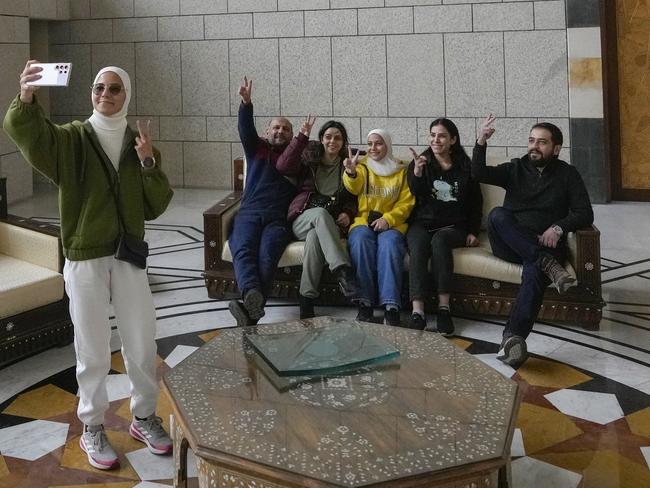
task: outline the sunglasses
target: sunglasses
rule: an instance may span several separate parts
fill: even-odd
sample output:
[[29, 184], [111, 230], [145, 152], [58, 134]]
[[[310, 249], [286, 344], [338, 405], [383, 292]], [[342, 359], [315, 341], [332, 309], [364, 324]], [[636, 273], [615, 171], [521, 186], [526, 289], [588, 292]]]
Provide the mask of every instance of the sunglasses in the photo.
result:
[[114, 84], [106, 85], [102, 83], [98, 83], [91, 86], [92, 92], [96, 95], [100, 95], [106, 90], [108, 90], [109, 94], [113, 96], [117, 96], [121, 92], [123, 88], [120, 84]]

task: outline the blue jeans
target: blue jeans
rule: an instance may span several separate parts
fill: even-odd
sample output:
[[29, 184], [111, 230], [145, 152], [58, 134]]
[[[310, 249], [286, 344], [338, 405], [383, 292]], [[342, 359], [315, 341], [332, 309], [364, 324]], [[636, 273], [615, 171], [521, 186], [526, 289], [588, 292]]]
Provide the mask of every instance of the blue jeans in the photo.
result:
[[377, 233], [367, 226], [358, 226], [352, 229], [348, 239], [351, 260], [355, 269], [358, 286], [358, 294], [356, 301], [362, 304], [371, 306], [377, 304], [384, 306], [391, 305], [401, 309], [401, 292], [403, 276], [403, 264], [406, 251], [405, 237], [401, 232], [391, 229]]
[[268, 296], [277, 265], [287, 245], [292, 237], [285, 218], [281, 218], [271, 215], [264, 215], [261, 211], [254, 214], [241, 212], [236, 215], [232, 232], [229, 238], [229, 244], [233, 259], [235, 275], [238, 287], [243, 297], [250, 289], [256, 289], [262, 292], [264, 296]]
[[511, 210], [500, 207], [495, 207], [488, 216], [488, 234], [493, 254], [498, 257], [507, 261], [523, 265], [522, 281], [504, 331], [504, 337], [515, 335], [525, 338], [530, 334], [542, 303], [544, 293], [551, 281], [539, 267], [538, 260], [543, 253], [549, 254], [563, 264], [566, 254], [566, 250], [563, 246], [554, 249], [545, 247], [539, 244], [535, 233], [521, 226]]

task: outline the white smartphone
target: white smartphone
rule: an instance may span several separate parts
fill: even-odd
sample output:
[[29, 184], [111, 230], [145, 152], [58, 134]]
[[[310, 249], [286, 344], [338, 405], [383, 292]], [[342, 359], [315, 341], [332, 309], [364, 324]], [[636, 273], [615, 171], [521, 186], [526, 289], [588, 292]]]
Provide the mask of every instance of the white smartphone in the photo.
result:
[[43, 69], [37, 74], [41, 74], [41, 78], [35, 81], [29, 82], [26, 84], [36, 86], [68, 86], [72, 67], [72, 63], [68, 62], [61, 62], [57, 63], [35, 63], [30, 66], [42, 67]]

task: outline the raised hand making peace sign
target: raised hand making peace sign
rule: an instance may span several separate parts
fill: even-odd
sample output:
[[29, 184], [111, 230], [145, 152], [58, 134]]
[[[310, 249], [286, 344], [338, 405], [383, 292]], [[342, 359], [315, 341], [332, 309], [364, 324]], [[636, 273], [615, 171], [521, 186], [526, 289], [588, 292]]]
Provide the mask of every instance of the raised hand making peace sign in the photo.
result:
[[348, 157], [343, 162], [344, 168], [345, 166], [345, 171], [348, 175], [352, 176], [356, 176], [356, 168], [358, 161], [360, 153], [358, 150], [354, 156], [352, 154], [352, 149], [348, 146]]
[[308, 138], [309, 138], [311, 131], [316, 119], [316, 116], [311, 117], [313, 116], [309, 113], [308, 116], [303, 122], [300, 131], [303, 134]]
[[136, 143], [135, 145], [135, 149], [140, 161], [143, 161], [147, 158], [153, 158], [153, 149], [151, 140], [150, 125], [151, 121], [147, 119], [146, 125], [140, 122], [140, 120], [136, 120], [136, 124], [139, 134], [135, 139]]
[[413, 157], [414, 162], [414, 175], [418, 178], [422, 176], [424, 167], [428, 161], [424, 155], [418, 155], [416, 151], [413, 148], [409, 147], [409, 151], [410, 151]]
[[496, 116], [490, 113], [482, 122], [479, 128], [477, 141], [479, 145], [485, 145], [486, 141], [492, 136], [496, 129], [490, 126], [496, 121]]
[[239, 88], [239, 94], [243, 103], [248, 105], [251, 101], [252, 89], [252, 80], [248, 80], [245, 76]]

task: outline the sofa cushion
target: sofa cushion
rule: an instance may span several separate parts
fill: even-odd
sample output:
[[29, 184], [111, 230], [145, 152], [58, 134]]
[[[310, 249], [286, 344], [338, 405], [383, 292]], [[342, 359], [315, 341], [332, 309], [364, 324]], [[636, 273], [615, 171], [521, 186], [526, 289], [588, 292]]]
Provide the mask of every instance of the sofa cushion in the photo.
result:
[[47, 268], [56, 273], [62, 269], [62, 263], [60, 262], [59, 241], [58, 237], [4, 222], [0, 222], [0, 253], [31, 263], [38, 266]]
[[51, 270], [45, 267], [36, 265], [4, 254], [0, 254], [0, 268], [1, 272], [0, 287], [0, 318], [4, 318], [61, 300], [64, 293], [64, 283], [62, 274]]
[[[458, 274], [497, 281], [517, 284], [521, 284], [522, 265], [511, 263], [496, 257], [492, 254], [487, 232], [483, 232], [479, 235], [480, 245], [474, 248], [458, 248], [453, 250], [454, 260], [454, 272]], [[303, 262], [303, 253], [304, 241], [294, 241], [288, 245], [280, 260], [278, 267], [293, 266], [301, 266]], [[224, 261], [232, 262], [232, 257], [227, 241], [222, 250], [222, 257]], [[565, 267], [570, 274], [575, 277], [576, 273], [570, 263], [566, 263]], [[405, 259], [405, 266], [408, 271], [408, 254]]]

